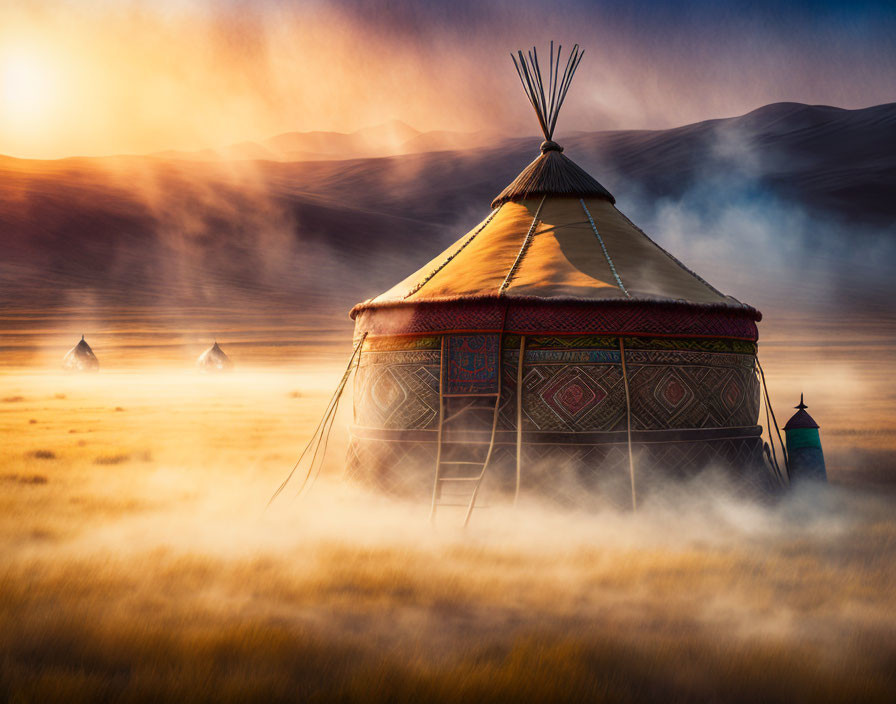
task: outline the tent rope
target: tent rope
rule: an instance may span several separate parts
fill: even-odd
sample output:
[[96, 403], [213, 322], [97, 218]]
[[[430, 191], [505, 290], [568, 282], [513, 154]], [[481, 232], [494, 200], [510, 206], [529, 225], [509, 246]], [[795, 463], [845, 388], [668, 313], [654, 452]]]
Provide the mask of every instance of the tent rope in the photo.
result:
[[[786, 446], [781, 436], [780, 429], [778, 425], [770, 399], [764, 372], [757, 356], [756, 362], [761, 378], [764, 394], [767, 416], [770, 414], [777, 436], [781, 448], [787, 480], [790, 481], [789, 468], [789, 458], [786, 450]], [[774, 440], [769, 429], [769, 436], [775, 467], [779, 475], [782, 475], [775, 453]]]
[[327, 406], [323, 416], [311, 437], [290, 472], [268, 501], [267, 507], [275, 500], [288, 484], [301, 464], [308, 452], [313, 446], [314, 450], [308, 470], [296, 495], [300, 494], [306, 486], [311, 476], [320, 447], [323, 441], [323, 452], [315, 479], [320, 470], [325, 456], [330, 430], [331, 430], [340, 398], [353, 369], [353, 364], [369, 332], [365, 331], [354, 348], [346, 369], [337, 385], [336, 389]]
[[767, 421], [766, 426], [770, 442], [763, 443], [766, 457], [769, 463], [771, 472], [779, 483], [783, 486], [784, 480], [777, 459], [774, 446], [774, 442], [770, 432], [771, 422], [769, 405], [765, 402], [765, 408]]
[[482, 230], [484, 230], [502, 208], [503, 203], [493, 210], [485, 220], [457, 250], [450, 255], [438, 266], [406, 294], [402, 300], [406, 300], [419, 291], [437, 274], [468, 246]]
[[598, 230], [590, 212], [585, 203], [584, 199], [579, 199], [582, 206], [594, 233], [598, 240], [611, 271], [619, 287], [626, 296], [631, 299], [631, 296], [624, 286], [612, 260], [603, 239]]
[[[311, 486], [316, 481], [321, 471], [327, 450], [330, 436], [335, 420], [342, 394], [341, 389], [336, 397], [336, 401], [331, 414], [329, 426], [326, 430], [324, 437], [321, 455], [321, 459], [313, 478], [309, 481]], [[363, 352], [363, 343], [368, 333], [365, 332], [358, 348], [356, 362], [354, 369], [357, 378], [357, 372], [360, 367], [361, 359]], [[296, 497], [300, 494], [305, 487], [308, 477], [296, 493]], [[347, 384], [349, 372], [344, 377], [343, 388]], [[351, 367], [351, 358], [349, 364], [349, 370]], [[315, 464], [312, 458], [312, 467]]]
[[296, 492], [295, 496], [298, 497], [305, 488], [306, 484], [312, 486], [319, 476], [325, 458], [330, 436], [335, 419], [341, 397], [342, 390], [340, 390], [332, 410], [329, 423], [323, 434], [323, 441], [321, 455], [321, 460], [318, 464], [313, 476], [311, 478], [311, 470], [314, 466], [314, 460], [317, 453], [317, 447], [312, 459], [308, 474], [302, 484]]
[[632, 443], [631, 416], [631, 403], [625, 356], [624, 340], [621, 336], [619, 339], [620, 355], [623, 377], [626, 405], [627, 435], [627, 440], [632, 500], [632, 508], [634, 512], [637, 508], [635, 472]]
[[621, 211], [617, 210], [616, 213], [622, 217], [627, 223], [644, 237], [650, 244], [661, 252], [683, 270], [709, 288], [713, 292], [726, 299], [732, 299], [732, 297], [724, 294], [709, 283], [705, 279], [685, 265], [684, 263], [657, 243]]
[[440, 473], [442, 450], [442, 441], [444, 433], [445, 406], [444, 401], [445, 365], [447, 357], [447, 348], [448, 336], [443, 334], [440, 341], [439, 370], [439, 389], [438, 393], [439, 413], [439, 417], [437, 431], [437, 447], [435, 469], [435, 476], [434, 480], [430, 514], [429, 519], [431, 523], [435, 520], [436, 511], [438, 504]]
[[509, 286], [531, 242], [536, 227], [539, 221], [542, 207], [547, 197], [545, 194], [541, 200], [534, 216], [532, 222], [515, 260], [498, 290], [499, 296], [503, 296], [505, 291]]
[[523, 376], [526, 341], [526, 336], [521, 334], [520, 339], [519, 359], [517, 369], [516, 406], [516, 482], [514, 496], [514, 506], [517, 502], [519, 497], [521, 487], [522, 441], [522, 412]]

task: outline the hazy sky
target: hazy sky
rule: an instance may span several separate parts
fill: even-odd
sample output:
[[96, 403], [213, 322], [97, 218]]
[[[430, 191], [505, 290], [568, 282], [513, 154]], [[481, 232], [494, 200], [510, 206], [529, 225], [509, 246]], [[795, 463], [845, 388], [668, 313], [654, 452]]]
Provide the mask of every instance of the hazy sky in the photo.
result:
[[397, 118], [421, 129], [503, 129], [511, 133], [534, 134], [537, 129], [508, 56], [511, 50], [537, 44], [541, 50], [553, 38], [568, 46], [578, 41], [587, 51], [557, 130], [672, 126], [707, 118], [739, 114], [771, 102], [786, 100], [859, 107], [896, 100], [896, 2], [754, 2], [726, 5], [720, 2], [555, 2], [463, 0], [418, 3], [401, 0], [17, 0], [0, 4], [0, 153], [41, 157], [195, 148], [263, 138], [286, 130], [349, 130]]

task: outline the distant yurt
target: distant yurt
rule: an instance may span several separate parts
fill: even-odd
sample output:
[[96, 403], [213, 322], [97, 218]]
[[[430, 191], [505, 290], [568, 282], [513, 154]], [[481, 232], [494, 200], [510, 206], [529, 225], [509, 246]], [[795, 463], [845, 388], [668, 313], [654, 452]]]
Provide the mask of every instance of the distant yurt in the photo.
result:
[[801, 394], [800, 403], [795, 407], [797, 411], [784, 426], [786, 445], [788, 473], [791, 483], [796, 483], [804, 480], [827, 481], [826, 467], [820, 440], [819, 425], [806, 410], [808, 407], [804, 402], [803, 394]]
[[687, 478], [709, 468], [721, 469], [743, 486], [771, 491], [775, 485], [763, 462], [757, 371], [758, 310], [721, 292], [654, 242], [616, 207], [614, 195], [565, 155], [553, 138], [558, 113], [582, 54], [574, 47], [562, 75], [552, 45], [549, 80], [543, 85], [535, 54], [513, 58], [544, 135], [539, 154], [492, 202], [487, 216], [459, 240], [391, 289], [352, 308], [357, 369], [347, 475], [395, 494], [431, 496], [433, 509], [444, 504], [472, 507], [481, 486], [518, 494], [527, 490], [571, 505], [590, 504], [594, 498], [632, 505], [659, 478]]
[[215, 341], [213, 345], [202, 353], [197, 360], [197, 367], [203, 371], [225, 371], [233, 368], [233, 363], [230, 359]]
[[63, 359], [63, 369], [70, 371], [98, 371], [99, 365], [97, 358], [82, 334], [82, 337], [78, 344], [68, 351]]

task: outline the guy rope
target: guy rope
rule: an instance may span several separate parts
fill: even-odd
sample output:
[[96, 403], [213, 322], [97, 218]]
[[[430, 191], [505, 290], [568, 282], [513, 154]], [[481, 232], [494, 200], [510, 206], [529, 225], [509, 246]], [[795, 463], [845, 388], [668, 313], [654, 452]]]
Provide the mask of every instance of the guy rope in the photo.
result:
[[[303, 450], [291, 471], [269, 500], [268, 507], [285, 488], [302, 464], [303, 460], [313, 447], [311, 459], [301, 485], [296, 493], [296, 497], [313, 484], [320, 472], [325, 456], [330, 434], [340, 399], [352, 371], [356, 358], [360, 364], [360, 353], [367, 335], [365, 331], [354, 348], [346, 368], [327, 406], [323, 416], [308, 443]], [[320, 461], [316, 462], [319, 454]]]

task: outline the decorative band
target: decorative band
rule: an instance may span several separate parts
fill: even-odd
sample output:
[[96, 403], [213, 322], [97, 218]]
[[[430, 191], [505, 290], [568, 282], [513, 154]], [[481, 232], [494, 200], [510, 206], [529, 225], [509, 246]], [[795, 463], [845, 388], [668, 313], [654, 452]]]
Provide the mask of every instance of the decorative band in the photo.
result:
[[758, 339], [758, 312], [748, 307], [719, 306], [633, 301], [600, 303], [592, 302], [509, 302], [465, 300], [454, 302], [407, 303], [400, 306], [361, 309], [356, 315], [356, 334], [366, 332], [372, 336], [385, 335], [432, 335], [438, 333], [475, 333], [502, 332], [520, 335], [588, 335], [681, 338], [709, 338], [742, 340], [754, 342]]
[[[757, 344], [748, 340], [703, 338], [623, 337], [625, 350], [679, 350], [756, 355]], [[568, 334], [564, 335], [530, 335], [526, 337], [526, 351], [543, 350], [562, 350], [601, 349], [619, 351], [619, 337], [603, 335], [586, 335]], [[368, 335], [363, 348], [364, 353], [441, 349], [441, 335], [400, 335]], [[505, 353], [519, 349], [521, 336], [517, 334], [507, 334], [503, 336], [502, 347]]]

